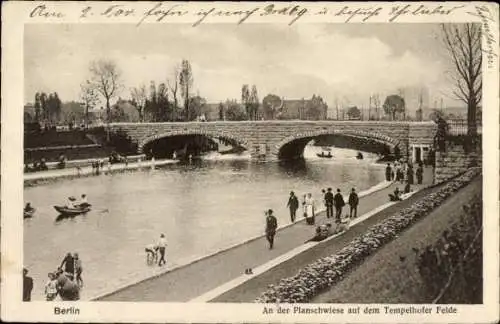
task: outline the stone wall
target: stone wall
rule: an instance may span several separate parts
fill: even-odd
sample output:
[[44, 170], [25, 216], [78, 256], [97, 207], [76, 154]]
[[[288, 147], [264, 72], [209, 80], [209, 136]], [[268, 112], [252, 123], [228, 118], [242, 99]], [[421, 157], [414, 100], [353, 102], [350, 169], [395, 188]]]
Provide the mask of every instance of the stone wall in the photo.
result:
[[446, 142], [446, 152], [436, 152], [436, 163], [435, 168], [434, 183], [440, 183], [446, 180], [454, 177], [466, 171], [471, 167], [482, 167], [482, 155], [480, 147], [473, 149], [465, 150], [463, 145], [450, 142]]
[[250, 151], [251, 157], [277, 161], [281, 147], [293, 141], [309, 138], [313, 138], [320, 135], [337, 134], [373, 139], [385, 144], [392, 148], [398, 146], [402, 155], [406, 156], [409, 145], [413, 142], [432, 142], [435, 132], [433, 123], [390, 122], [386, 121], [310, 121], [298, 120], [296, 121], [252, 121], [230, 122], [198, 122], [176, 123], [115, 123], [110, 125], [112, 131], [123, 130], [129, 134], [133, 140], [137, 142], [140, 150], [149, 142], [167, 136], [200, 134], [212, 137], [222, 137], [236, 141]]

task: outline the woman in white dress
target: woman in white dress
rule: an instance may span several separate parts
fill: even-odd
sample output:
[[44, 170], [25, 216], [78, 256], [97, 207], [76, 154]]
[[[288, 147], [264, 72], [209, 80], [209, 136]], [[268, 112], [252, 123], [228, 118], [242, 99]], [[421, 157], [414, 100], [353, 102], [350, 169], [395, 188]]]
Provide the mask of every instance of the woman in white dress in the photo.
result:
[[307, 224], [312, 225], [314, 225], [315, 221], [315, 202], [313, 198], [311, 193], [308, 193], [304, 198], [303, 206], [304, 208], [304, 216], [306, 219]]

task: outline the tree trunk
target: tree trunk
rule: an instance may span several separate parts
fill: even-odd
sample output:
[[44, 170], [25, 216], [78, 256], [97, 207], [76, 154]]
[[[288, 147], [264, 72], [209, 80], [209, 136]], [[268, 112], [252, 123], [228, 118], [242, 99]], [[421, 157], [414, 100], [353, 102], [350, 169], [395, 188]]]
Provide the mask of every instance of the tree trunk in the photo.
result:
[[107, 119], [106, 117], [107, 123], [107, 141], [109, 144], [110, 140], [110, 134], [109, 125], [111, 121], [111, 113], [109, 101], [109, 98], [106, 98], [106, 105]]
[[475, 98], [470, 98], [468, 105], [467, 114], [467, 135], [472, 136], [478, 135], [477, 134], [477, 128], [476, 113], [476, 109]]

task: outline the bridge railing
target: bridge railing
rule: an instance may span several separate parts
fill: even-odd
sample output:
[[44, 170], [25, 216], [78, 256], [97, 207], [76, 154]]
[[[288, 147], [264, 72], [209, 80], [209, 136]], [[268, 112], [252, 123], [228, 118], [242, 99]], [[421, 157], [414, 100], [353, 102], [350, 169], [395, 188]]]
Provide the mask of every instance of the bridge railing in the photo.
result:
[[[446, 121], [448, 125], [449, 129], [448, 130], [448, 134], [453, 135], [466, 135], [467, 133], [468, 127], [467, 120], [463, 119], [447, 119]], [[477, 132], [478, 134], [482, 134], [482, 125], [480, 121], [478, 121], [477, 126]]]

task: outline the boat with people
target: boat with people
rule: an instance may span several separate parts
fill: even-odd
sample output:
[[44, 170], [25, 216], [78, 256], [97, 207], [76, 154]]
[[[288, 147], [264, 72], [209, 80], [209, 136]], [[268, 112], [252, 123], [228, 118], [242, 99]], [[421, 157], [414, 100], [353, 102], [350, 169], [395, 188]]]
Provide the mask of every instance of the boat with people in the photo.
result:
[[358, 152], [356, 157], [358, 160], [362, 160], [364, 158], [362, 153], [360, 152]]
[[74, 208], [70, 208], [66, 206], [53, 206], [55, 210], [59, 212], [61, 215], [66, 216], [74, 216], [86, 213], [90, 211], [91, 210], [91, 206], [92, 205], [88, 204], [84, 206], [79, 206]]
[[331, 148], [329, 147], [322, 147], [322, 151], [321, 153], [317, 153], [317, 156], [321, 158], [331, 158], [334, 156], [331, 153]]
[[34, 215], [36, 209], [32, 207], [30, 203], [28, 202], [23, 210], [23, 217], [24, 219], [28, 218], [32, 218]]

